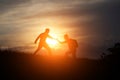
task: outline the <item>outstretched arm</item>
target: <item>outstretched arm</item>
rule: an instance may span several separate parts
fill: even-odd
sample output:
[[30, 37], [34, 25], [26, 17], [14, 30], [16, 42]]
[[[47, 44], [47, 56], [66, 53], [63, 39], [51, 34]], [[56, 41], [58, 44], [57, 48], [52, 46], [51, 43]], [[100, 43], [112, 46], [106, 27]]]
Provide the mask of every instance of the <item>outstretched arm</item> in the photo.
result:
[[51, 37], [53, 36], [48, 35], [48, 38], [54, 39], [56, 38]]
[[66, 43], [68, 41], [60, 41], [57, 39], [58, 42], [62, 44]]
[[61, 41], [57, 39], [52, 37], [49, 35], [48, 34], [48, 38], [54, 39], [58, 41], [58, 42], [62, 44], [68, 42], [66, 41]]
[[34, 43], [36, 44], [40, 36], [40, 34], [36, 39]]

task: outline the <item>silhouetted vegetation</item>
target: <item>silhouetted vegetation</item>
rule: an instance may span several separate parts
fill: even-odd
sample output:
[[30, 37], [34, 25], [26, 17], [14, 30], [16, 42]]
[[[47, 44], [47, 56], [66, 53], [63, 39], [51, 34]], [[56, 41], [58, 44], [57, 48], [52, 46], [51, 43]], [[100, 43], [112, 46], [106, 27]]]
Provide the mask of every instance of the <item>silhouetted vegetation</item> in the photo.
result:
[[96, 60], [88, 59], [78, 59], [68, 58], [57, 56], [50, 56], [52, 57], [47, 56], [43, 56], [30, 54], [26, 54], [21, 52], [10, 50], [0, 50], [0, 71], [1, 75], [0, 76], [0, 80], [46, 80], [44, 79], [49, 80], [110, 80], [108, 79], [117, 80], [115, 79], [119, 78], [119, 70], [120, 48], [120, 43], [116, 43], [113, 47], [107, 49], [110, 53], [109, 55], [105, 55], [105, 57], [101, 59]]

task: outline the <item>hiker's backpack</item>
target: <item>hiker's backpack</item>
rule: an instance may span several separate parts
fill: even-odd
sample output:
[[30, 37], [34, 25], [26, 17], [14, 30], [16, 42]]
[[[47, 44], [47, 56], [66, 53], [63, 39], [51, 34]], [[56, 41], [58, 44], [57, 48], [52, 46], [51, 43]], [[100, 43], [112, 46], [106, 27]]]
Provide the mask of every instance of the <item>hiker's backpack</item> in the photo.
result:
[[78, 46], [77, 40], [71, 39], [70, 38], [70, 42], [72, 45], [72, 47], [73, 45], [76, 49]]

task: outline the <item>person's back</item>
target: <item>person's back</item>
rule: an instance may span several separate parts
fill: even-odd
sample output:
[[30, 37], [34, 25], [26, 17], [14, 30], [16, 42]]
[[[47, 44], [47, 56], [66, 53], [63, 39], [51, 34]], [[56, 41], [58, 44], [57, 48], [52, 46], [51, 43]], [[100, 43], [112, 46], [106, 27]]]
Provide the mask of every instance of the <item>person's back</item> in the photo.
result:
[[78, 46], [77, 40], [73, 39], [69, 39], [68, 41], [68, 45], [70, 49], [76, 49]]

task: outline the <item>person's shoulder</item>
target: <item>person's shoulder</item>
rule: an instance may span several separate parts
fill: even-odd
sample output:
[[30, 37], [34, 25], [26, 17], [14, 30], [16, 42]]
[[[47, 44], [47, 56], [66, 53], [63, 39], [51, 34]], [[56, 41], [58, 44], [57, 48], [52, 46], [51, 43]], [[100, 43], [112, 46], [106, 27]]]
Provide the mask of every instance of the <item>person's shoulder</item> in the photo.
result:
[[75, 39], [68, 39], [72, 41], [78, 41]]
[[39, 35], [44, 35], [46, 33], [44, 32]]
[[45, 34], [43, 33], [42, 33], [38, 36], [41, 37]]

